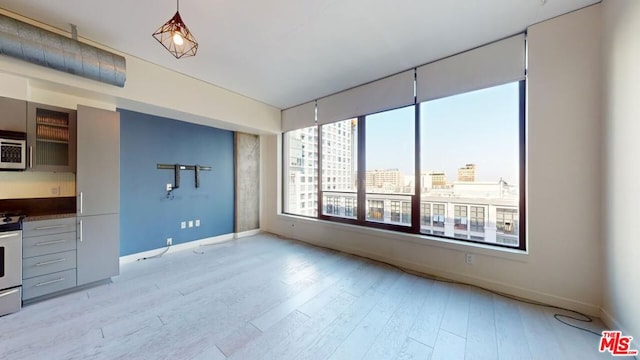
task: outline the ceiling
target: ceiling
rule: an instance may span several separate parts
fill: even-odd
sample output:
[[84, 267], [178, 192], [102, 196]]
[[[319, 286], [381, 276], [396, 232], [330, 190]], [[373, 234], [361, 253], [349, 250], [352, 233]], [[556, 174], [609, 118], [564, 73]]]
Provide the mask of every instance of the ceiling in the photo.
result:
[[286, 108], [315, 99], [457, 53], [522, 31], [532, 24], [596, 3], [601, 0], [260, 0], [182, 0], [179, 13], [200, 44], [196, 57], [175, 59], [150, 35], [176, 12], [176, 0], [121, 0], [99, 1], [75, 0], [0, 0], [0, 8], [19, 14], [64, 30], [70, 30], [69, 24], [76, 24], [80, 36], [131, 55], [280, 108]]

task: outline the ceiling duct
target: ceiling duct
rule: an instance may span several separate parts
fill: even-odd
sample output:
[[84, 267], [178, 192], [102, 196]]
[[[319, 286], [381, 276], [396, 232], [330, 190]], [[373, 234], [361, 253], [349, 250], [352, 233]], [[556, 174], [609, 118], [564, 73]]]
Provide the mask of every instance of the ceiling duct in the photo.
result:
[[126, 63], [124, 57], [40, 28], [0, 14], [0, 54], [9, 56], [32, 63], [117, 86], [124, 87], [126, 76]]

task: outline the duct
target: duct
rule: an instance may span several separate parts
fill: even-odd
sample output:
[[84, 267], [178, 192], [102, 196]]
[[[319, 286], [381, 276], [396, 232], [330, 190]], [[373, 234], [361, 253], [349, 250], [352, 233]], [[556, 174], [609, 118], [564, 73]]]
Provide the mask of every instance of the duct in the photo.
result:
[[0, 14], [0, 54], [9, 56], [32, 63], [117, 86], [124, 87], [126, 76], [126, 63], [124, 57], [60, 35]]

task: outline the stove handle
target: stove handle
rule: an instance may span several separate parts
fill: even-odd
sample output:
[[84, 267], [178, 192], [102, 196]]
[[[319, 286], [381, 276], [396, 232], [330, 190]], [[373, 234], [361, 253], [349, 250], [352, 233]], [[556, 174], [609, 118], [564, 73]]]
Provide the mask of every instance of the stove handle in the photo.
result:
[[6, 296], [8, 296], [15, 293], [19, 291], [19, 289], [16, 289], [3, 293], [0, 294], [0, 298]]
[[10, 234], [0, 235], [0, 239], [8, 238], [10, 237], [19, 236], [19, 234], [17, 233], [12, 233]]

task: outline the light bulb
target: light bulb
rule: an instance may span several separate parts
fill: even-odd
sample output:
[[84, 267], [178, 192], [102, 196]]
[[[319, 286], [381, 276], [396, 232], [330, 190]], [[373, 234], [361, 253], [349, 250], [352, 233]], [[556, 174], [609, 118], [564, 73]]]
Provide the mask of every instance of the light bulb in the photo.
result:
[[174, 44], [178, 45], [179, 46], [183, 45], [184, 41], [183, 38], [179, 32], [175, 32], [173, 36], [173, 40]]

